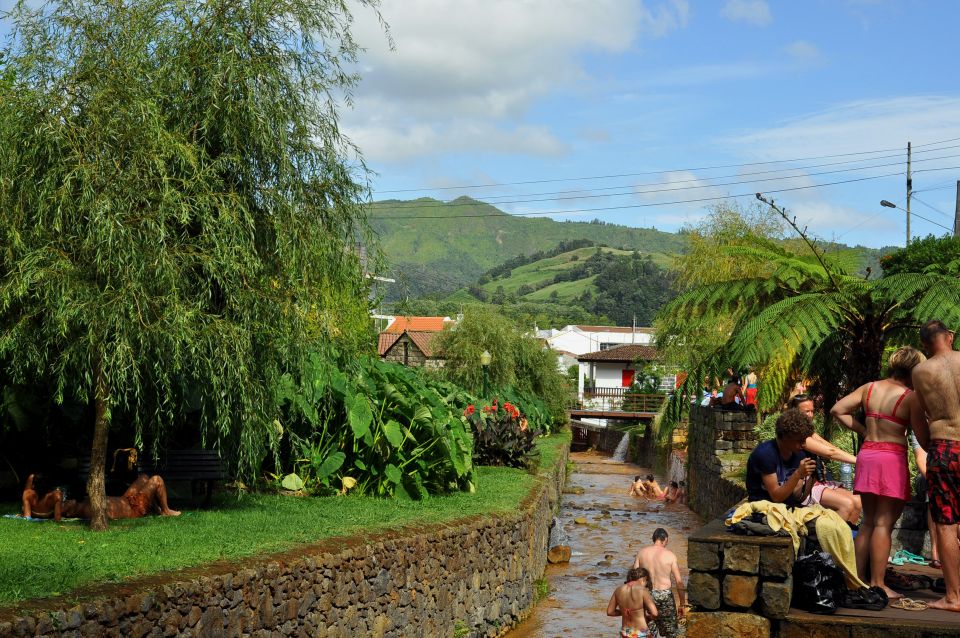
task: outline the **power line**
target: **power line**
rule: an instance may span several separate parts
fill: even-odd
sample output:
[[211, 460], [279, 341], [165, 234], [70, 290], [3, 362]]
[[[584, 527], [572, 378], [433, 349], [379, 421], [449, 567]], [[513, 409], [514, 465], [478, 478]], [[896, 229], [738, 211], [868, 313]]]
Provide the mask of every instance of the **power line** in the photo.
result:
[[948, 214], [940, 210], [917, 197], [915, 193], [911, 193], [911, 199], [918, 202], [937, 213], [945, 217], [950, 217]]
[[[804, 178], [832, 174], [856, 172], [872, 169], [899, 166], [901, 161], [853, 168], [838, 169], [787, 176], [782, 176], [715, 183], [709, 183], [690, 186], [676, 186], [644, 190], [637, 190], [631, 187], [628, 191], [616, 193], [592, 194], [583, 194], [568, 196], [491, 201], [481, 200], [485, 203], [493, 205], [534, 203], [548, 201], [555, 201], [576, 200], [653, 194], [667, 192], [728, 186]], [[408, 208], [422, 209], [427, 208], [443, 208], [473, 206], [479, 199], [468, 202], [430, 202], [426, 203], [406, 202], [392, 206], [396, 210], [402, 210]], [[923, 161], [936, 161], [960, 157], [960, 153], [952, 155], [919, 159], [913, 161], [917, 163]], [[679, 182], [648, 184], [653, 187], [663, 184], [674, 184]], [[681, 180], [680, 182], [698, 181], [700, 180]]]
[[[650, 182], [646, 183], [582, 189], [506, 195], [495, 195], [484, 198], [484, 202], [493, 204], [506, 202], [493, 201], [493, 198], [514, 197], [531, 197], [547, 195], [558, 195], [605, 191], [646, 186], [671, 185], [708, 180], [713, 180], [744, 177], [789, 171], [804, 171], [808, 169], [884, 159], [903, 156], [903, 152], [891, 155], [879, 156], [867, 159], [846, 160], [842, 161], [779, 169], [731, 174], [731, 175], [695, 177], [690, 179], [676, 180], [665, 182]], [[849, 172], [883, 166], [889, 166], [897, 164], [884, 164], [873, 166], [850, 167]], [[918, 152], [927, 152], [960, 148], [960, 145], [956, 145]], [[795, 177], [803, 177], [807, 175], [799, 175], [783, 176], [784, 179]], [[441, 202], [436, 205], [448, 205]]]
[[[873, 150], [796, 158], [698, 167], [679, 168], [662, 170], [593, 176], [587, 176], [506, 182], [426, 188], [393, 189], [376, 191], [381, 194], [455, 190], [549, 183], [596, 180], [661, 174], [673, 172], [715, 170], [726, 168], [736, 168], [774, 164], [858, 156], [892, 152], [902, 150], [897, 148], [886, 148]], [[960, 140], [960, 138], [944, 140], [915, 145], [915, 147], [934, 146]], [[928, 149], [931, 151], [940, 149]]]
[[[755, 193], [742, 193], [737, 195], [730, 194], [722, 196], [706, 197], [660, 202], [580, 209], [553, 211], [542, 211], [527, 213], [489, 213], [458, 215], [409, 215], [369, 216], [369, 220], [422, 219], [450, 219], [496, 217], [504, 216], [525, 217], [573, 214], [663, 206], [688, 203], [697, 203], [747, 197], [755, 197]], [[827, 183], [767, 190], [766, 193], [775, 193], [790, 192], [873, 180], [903, 175], [904, 171], [900, 171], [880, 175], [849, 179]], [[924, 169], [913, 172], [931, 172], [945, 170], [959, 170], [960, 166]]]

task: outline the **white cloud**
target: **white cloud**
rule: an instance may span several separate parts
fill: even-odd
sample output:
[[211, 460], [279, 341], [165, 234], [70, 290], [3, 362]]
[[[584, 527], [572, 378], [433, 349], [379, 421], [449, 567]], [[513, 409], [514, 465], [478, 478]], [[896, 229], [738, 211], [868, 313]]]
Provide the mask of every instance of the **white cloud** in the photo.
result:
[[530, 125], [523, 119], [535, 101], [557, 89], [577, 85], [588, 79], [579, 59], [583, 53], [620, 54], [632, 48], [638, 36], [657, 37], [686, 25], [689, 15], [688, 0], [660, 0], [653, 2], [610, 0], [534, 0], [523, 2], [508, 0], [386, 0], [380, 9], [397, 47], [391, 51], [375, 17], [368, 12], [358, 13], [355, 31], [358, 40], [368, 50], [362, 57], [362, 83], [355, 93], [355, 111], [345, 114], [344, 127], [369, 159], [398, 162], [417, 155], [437, 152], [422, 141], [439, 138], [447, 150], [497, 150], [551, 155], [564, 150], [551, 132]]
[[[766, 160], [875, 150], [883, 148], [905, 148], [907, 141], [922, 144], [960, 137], [960, 97], [948, 96], [914, 96], [855, 101], [841, 104], [824, 111], [799, 117], [770, 128], [749, 132], [720, 141], [739, 147], [743, 155], [758, 160]], [[941, 153], [921, 152], [921, 156], [956, 154], [960, 148]], [[960, 165], [960, 159], [950, 159], [946, 165]]]
[[525, 125], [505, 127], [477, 120], [466, 120], [437, 125], [426, 123], [418, 123], [399, 128], [390, 125], [358, 127], [352, 134], [352, 138], [368, 159], [388, 161], [402, 161], [425, 155], [438, 155], [466, 150], [477, 152], [542, 156], [556, 156], [567, 152], [567, 147], [544, 127]]
[[818, 47], [809, 41], [801, 40], [797, 40], [790, 43], [784, 47], [784, 50], [794, 61], [806, 64], [817, 64], [823, 62], [823, 56]]
[[766, 26], [772, 21], [772, 17], [768, 3], [764, 0], [728, 0], [721, 11], [722, 15], [731, 21], [747, 23], [756, 26]]

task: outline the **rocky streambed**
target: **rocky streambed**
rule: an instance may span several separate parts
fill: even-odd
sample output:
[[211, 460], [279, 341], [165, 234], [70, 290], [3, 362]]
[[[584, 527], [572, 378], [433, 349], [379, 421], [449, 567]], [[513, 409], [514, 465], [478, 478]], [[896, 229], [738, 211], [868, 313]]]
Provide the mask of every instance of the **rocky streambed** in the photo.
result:
[[[669, 548], [677, 554], [684, 577], [686, 577], [686, 535], [702, 525], [701, 519], [684, 505], [672, 505], [630, 497], [628, 493], [634, 475], [650, 473], [650, 469], [615, 461], [599, 452], [571, 453], [576, 470], [568, 479], [558, 519], [571, 551], [570, 563], [548, 565], [545, 576], [549, 589], [529, 618], [507, 634], [507, 638], [554, 638], [558, 636], [590, 637], [616, 634], [620, 620], [605, 616], [606, 605], [613, 591], [622, 582], [640, 546], [650, 544], [653, 531], [658, 527], [666, 529], [670, 536]], [[664, 477], [656, 476], [662, 486]]]

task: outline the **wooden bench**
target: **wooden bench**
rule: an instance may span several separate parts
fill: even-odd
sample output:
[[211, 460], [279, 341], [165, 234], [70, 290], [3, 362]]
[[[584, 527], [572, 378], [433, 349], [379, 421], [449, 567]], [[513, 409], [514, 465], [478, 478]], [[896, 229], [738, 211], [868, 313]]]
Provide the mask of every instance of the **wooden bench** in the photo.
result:
[[[138, 459], [138, 473], [150, 475], [159, 475], [168, 483], [172, 481], [189, 481], [191, 485], [191, 494], [196, 496], [198, 484], [205, 483], [204, 506], [209, 506], [212, 496], [214, 483], [228, 478], [224, 465], [217, 450], [189, 449], [185, 450], [163, 450], [155, 461], [150, 455], [141, 455]], [[81, 483], [85, 484], [89, 473], [90, 459], [89, 455], [80, 458], [78, 472]], [[112, 459], [107, 459], [107, 477], [109, 478]], [[126, 456], [121, 454], [117, 467], [125, 462]]]
[[141, 472], [150, 475], [159, 474], [166, 482], [175, 481], [189, 481], [191, 485], [191, 494], [197, 494], [197, 484], [205, 483], [204, 506], [209, 506], [215, 482], [226, 480], [227, 474], [217, 450], [193, 449], [186, 450], [167, 450], [160, 453], [156, 461], [149, 456], [142, 457], [139, 462]]

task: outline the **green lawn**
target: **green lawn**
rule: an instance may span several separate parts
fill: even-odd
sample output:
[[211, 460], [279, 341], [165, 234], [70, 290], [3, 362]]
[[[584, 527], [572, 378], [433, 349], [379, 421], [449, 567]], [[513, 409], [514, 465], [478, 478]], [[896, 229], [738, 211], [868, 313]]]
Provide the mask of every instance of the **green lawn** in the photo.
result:
[[[477, 470], [476, 494], [461, 493], [431, 498], [422, 502], [356, 497], [305, 498], [259, 495], [226, 498], [211, 511], [186, 511], [178, 518], [149, 517], [136, 520], [112, 522], [109, 532], [92, 533], [81, 523], [34, 523], [0, 518], [0, 605], [65, 593], [85, 584], [123, 580], [131, 577], [202, 564], [220, 559], [244, 557], [285, 550], [293, 546], [339, 536], [371, 534], [412, 524], [441, 523], [472, 515], [513, 511], [534, 486], [536, 477], [519, 469], [482, 467]], [[541, 468], [549, 468], [570, 437], [567, 432], [537, 441], [541, 452]], [[15, 513], [15, 504], [7, 504], [2, 513]]]

